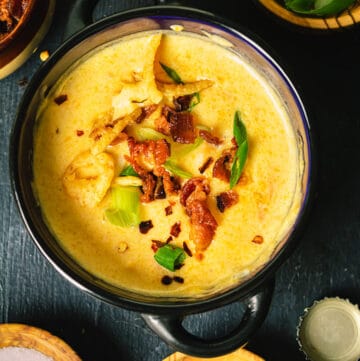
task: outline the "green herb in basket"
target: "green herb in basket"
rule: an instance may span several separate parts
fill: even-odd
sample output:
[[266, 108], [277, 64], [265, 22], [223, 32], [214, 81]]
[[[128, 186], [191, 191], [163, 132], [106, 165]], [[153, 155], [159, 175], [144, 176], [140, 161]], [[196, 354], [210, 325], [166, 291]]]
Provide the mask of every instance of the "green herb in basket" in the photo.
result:
[[318, 16], [324, 16], [324, 17], [338, 14], [346, 9], [356, 1], [354, 0], [285, 0], [285, 7], [292, 11], [303, 15]]

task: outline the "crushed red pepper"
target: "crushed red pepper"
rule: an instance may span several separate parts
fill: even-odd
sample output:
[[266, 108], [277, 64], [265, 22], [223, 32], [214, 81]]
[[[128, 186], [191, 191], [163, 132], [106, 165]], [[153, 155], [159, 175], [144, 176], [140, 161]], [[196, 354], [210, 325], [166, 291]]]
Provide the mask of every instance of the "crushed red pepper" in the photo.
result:
[[253, 238], [252, 242], [256, 244], [262, 244], [264, 241], [263, 237], [261, 235], [257, 235]]

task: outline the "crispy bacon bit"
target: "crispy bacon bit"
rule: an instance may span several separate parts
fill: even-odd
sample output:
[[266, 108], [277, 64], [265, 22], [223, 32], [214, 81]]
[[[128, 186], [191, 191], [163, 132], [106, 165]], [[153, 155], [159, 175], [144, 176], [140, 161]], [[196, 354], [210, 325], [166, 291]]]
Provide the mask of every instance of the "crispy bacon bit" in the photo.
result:
[[216, 220], [211, 213], [207, 205], [207, 197], [210, 192], [210, 187], [207, 180], [201, 177], [197, 177], [189, 180], [185, 183], [181, 191], [180, 200], [181, 203], [185, 208], [187, 214], [190, 218], [190, 223], [191, 227], [190, 232], [190, 238], [194, 241], [197, 253], [206, 249], [210, 244], [215, 234], [218, 225]]
[[174, 276], [173, 279], [175, 282], [182, 284], [184, 283], [184, 279], [182, 277], [178, 276]]
[[226, 182], [229, 182], [231, 173], [231, 166], [232, 158], [231, 154], [226, 154], [222, 156], [215, 162], [213, 169], [213, 177], [215, 177]]
[[164, 168], [160, 166], [162, 166], [170, 154], [170, 150], [168, 142], [164, 139], [156, 140], [148, 140], [141, 142], [137, 142], [134, 138], [130, 137], [128, 139], [128, 146], [130, 154], [130, 161], [134, 168], [137, 173], [141, 175], [142, 174], [137, 171], [136, 166], [146, 170], [147, 171], [153, 171], [156, 176], [162, 175]]
[[161, 116], [156, 119], [155, 119], [154, 123], [157, 131], [167, 136], [170, 136], [170, 125], [166, 118], [164, 114], [161, 115]]
[[171, 242], [173, 240], [172, 236], [169, 236], [165, 242], [167, 244]]
[[148, 106], [146, 106], [141, 108], [141, 113], [135, 120], [136, 123], [139, 124], [145, 119], [151, 115], [157, 108], [158, 105], [156, 104], [152, 104]]
[[165, 210], [165, 215], [168, 216], [172, 214], [173, 213], [172, 206], [170, 205], [166, 207]]
[[201, 129], [199, 132], [199, 136], [203, 138], [207, 143], [215, 145], [219, 145], [223, 143], [224, 142], [217, 137], [211, 134], [209, 131]]
[[163, 177], [159, 176], [161, 177], [157, 177], [155, 190], [154, 191], [154, 199], [162, 199], [166, 198], [166, 195], [163, 182]]
[[139, 225], [139, 229], [140, 233], [144, 234], [148, 233], [148, 232], [152, 227], [153, 229], [153, 225], [151, 220], [147, 220], [149, 221], [142, 221]]
[[77, 130], [76, 133], [78, 137], [79, 135], [79, 137], [83, 135], [84, 135], [84, 131], [82, 130]]
[[[152, 175], [154, 174], [150, 172], [143, 175], [142, 173], [141, 177], [143, 184], [141, 188], [141, 189], [143, 193], [140, 197], [141, 202], [148, 203], [154, 200], [154, 194], [156, 186], [156, 176]], [[139, 170], [135, 169], [136, 173], [137, 172]]]
[[165, 245], [164, 244], [164, 243], [158, 240], [152, 240], [151, 249], [155, 252], [160, 248]]
[[230, 191], [223, 192], [219, 194], [216, 198], [217, 207], [222, 214], [224, 211], [232, 206], [237, 203], [239, 198], [238, 194], [234, 191], [232, 190], [228, 190]]
[[173, 101], [175, 108], [175, 110], [179, 112], [188, 110], [190, 106], [192, 98], [193, 98], [193, 94], [187, 94], [189, 95], [180, 96], [176, 98], [175, 97]]
[[172, 137], [172, 139], [176, 142], [184, 144], [194, 143], [196, 137], [192, 114], [189, 112], [177, 112], [171, 108], [166, 105], [163, 109], [162, 113], [165, 117], [166, 120], [169, 124], [169, 132]]
[[202, 175], [206, 170], [210, 165], [211, 165], [214, 160], [213, 157], [209, 157], [205, 162], [199, 169], [199, 171]]
[[60, 105], [66, 101], [68, 100], [68, 96], [66, 94], [62, 94], [60, 95], [55, 98], [54, 97], [54, 102], [58, 105]]
[[256, 235], [252, 241], [254, 243], [258, 244], [262, 244], [263, 242], [264, 241], [262, 236], [260, 235]]
[[166, 275], [162, 277], [161, 282], [161, 283], [165, 285], [169, 285], [173, 282], [173, 278], [169, 277], [171, 276]]
[[181, 231], [181, 224], [180, 222], [176, 222], [176, 223], [172, 225], [171, 229], [170, 234], [175, 237], [178, 237]]
[[186, 254], [190, 257], [192, 257], [192, 253], [188, 246], [186, 242], [183, 242], [183, 248]]

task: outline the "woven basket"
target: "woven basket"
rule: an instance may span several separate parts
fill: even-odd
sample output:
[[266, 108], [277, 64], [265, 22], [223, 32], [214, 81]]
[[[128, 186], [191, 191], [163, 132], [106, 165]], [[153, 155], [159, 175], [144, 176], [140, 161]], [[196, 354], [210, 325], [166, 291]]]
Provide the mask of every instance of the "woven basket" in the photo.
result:
[[82, 361], [76, 354], [64, 341], [44, 330], [30, 326], [21, 324], [0, 324], [0, 348], [11, 347], [16, 347], [29, 348], [40, 352], [46, 356], [50, 357], [55, 361]]
[[280, 18], [286, 21], [301, 27], [319, 30], [326, 30], [346, 28], [354, 25], [360, 22], [360, 0], [358, 0], [346, 10], [336, 16], [326, 17], [309, 17], [297, 14], [288, 10], [281, 4], [283, 0], [255, 0], [258, 2], [271, 12]]

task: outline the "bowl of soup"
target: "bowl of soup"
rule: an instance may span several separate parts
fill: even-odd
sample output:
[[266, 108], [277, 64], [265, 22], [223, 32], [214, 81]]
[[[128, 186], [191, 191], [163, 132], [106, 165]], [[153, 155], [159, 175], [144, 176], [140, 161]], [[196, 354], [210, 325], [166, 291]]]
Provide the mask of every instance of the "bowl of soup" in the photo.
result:
[[[309, 203], [311, 180], [311, 148], [308, 119], [297, 91], [282, 68], [264, 49], [232, 24], [200, 10], [170, 6], [158, 6], [124, 12], [90, 25], [70, 38], [36, 73], [22, 100], [12, 134], [11, 157], [12, 181], [15, 197], [27, 229], [40, 250], [55, 268], [75, 285], [106, 302], [140, 312], [150, 328], [177, 350], [198, 356], [214, 356], [230, 352], [244, 343], [261, 324], [270, 305], [274, 272], [292, 250]], [[237, 329], [221, 339], [203, 340], [189, 334], [182, 325], [183, 316], [212, 309], [235, 301], [245, 302], [247, 310]]]

